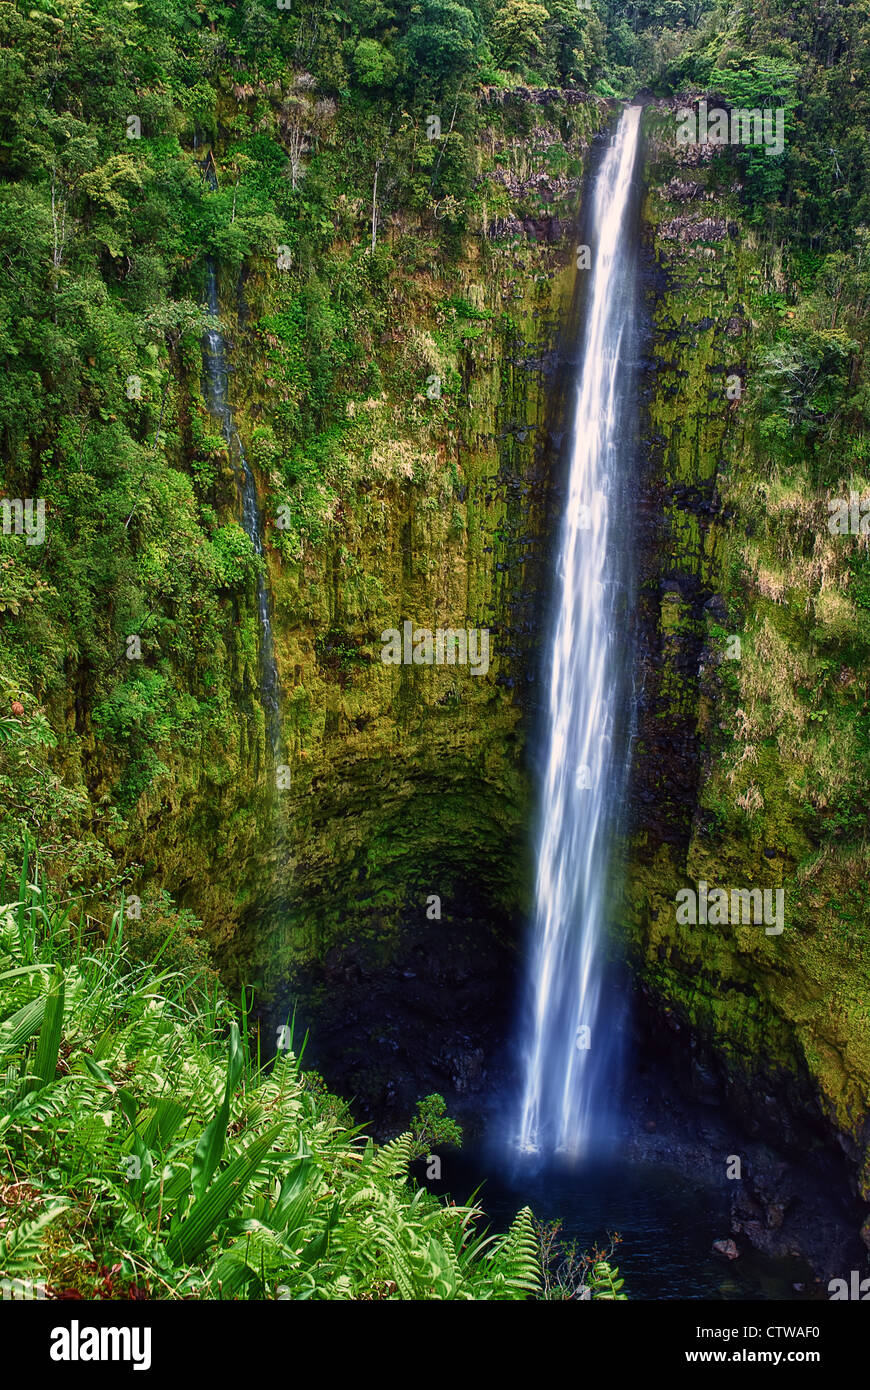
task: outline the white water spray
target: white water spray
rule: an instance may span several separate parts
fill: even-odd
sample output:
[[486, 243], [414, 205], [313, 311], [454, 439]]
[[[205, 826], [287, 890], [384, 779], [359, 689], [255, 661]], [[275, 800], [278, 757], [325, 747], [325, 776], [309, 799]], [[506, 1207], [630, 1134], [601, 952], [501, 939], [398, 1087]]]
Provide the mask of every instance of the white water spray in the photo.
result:
[[543, 777], [530, 985], [523, 1057], [523, 1092], [517, 1140], [521, 1151], [581, 1156], [593, 1146], [614, 1085], [615, 1021], [602, 1010], [603, 966], [601, 952], [614, 830], [624, 794], [628, 739], [623, 730], [625, 700], [626, 577], [631, 543], [628, 525], [619, 523], [630, 483], [633, 314], [633, 257], [627, 221], [642, 109], [625, 109], [594, 184], [592, 268], [580, 378], [576, 399], [567, 504], [562, 523], [551, 655], [546, 755]]

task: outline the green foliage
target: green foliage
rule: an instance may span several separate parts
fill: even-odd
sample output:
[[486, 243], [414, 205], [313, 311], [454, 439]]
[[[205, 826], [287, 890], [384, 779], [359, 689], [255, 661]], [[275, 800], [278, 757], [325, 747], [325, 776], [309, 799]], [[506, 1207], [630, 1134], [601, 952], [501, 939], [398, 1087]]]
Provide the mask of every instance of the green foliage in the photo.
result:
[[731, 152], [742, 167], [752, 218], [795, 246], [813, 250], [849, 247], [854, 227], [867, 223], [870, 212], [870, 152], [861, 134], [866, 129], [870, 110], [870, 73], [867, 56], [870, 39], [870, 17], [861, 5], [837, 5], [822, 14], [815, 0], [775, 0], [762, 8], [741, 4], [732, 11], [718, 9], [685, 47], [666, 61], [668, 89], [681, 94], [690, 86], [745, 109], [785, 106], [787, 142], [784, 158], [769, 158], [760, 148]]
[[202, 1002], [216, 988], [218, 977], [213, 965], [201, 922], [189, 908], [177, 908], [167, 890], [150, 887], [142, 893], [137, 916], [132, 917], [126, 912], [123, 917], [123, 930], [127, 953], [133, 961], [155, 967], [159, 962], [162, 968], [185, 979], [188, 983], [188, 995]]
[[[50, 766], [49, 757], [58, 741], [43, 713], [36, 709], [31, 696], [19, 690], [14, 693], [23, 695], [24, 715], [0, 718], [0, 854], [6, 867], [14, 869], [24, 863], [31, 843], [53, 877], [63, 877], [75, 885], [86, 879], [111, 875], [112, 858], [96, 834], [83, 832], [82, 822], [92, 816], [96, 829], [106, 832], [120, 827], [120, 817], [105, 808], [96, 808], [89, 816], [87, 798], [81, 790], [67, 787]], [[8, 689], [11, 683], [0, 680]]]
[[506, 0], [505, 4], [497, 11], [493, 21], [492, 30], [494, 56], [499, 66], [525, 71], [544, 51], [544, 29], [550, 17], [545, 6], [535, 0]]
[[45, 1230], [69, 1208], [56, 1202], [34, 1219], [23, 1221], [0, 1235], [0, 1267], [4, 1278], [14, 1278], [29, 1274], [37, 1267]]
[[788, 439], [812, 435], [835, 416], [844, 398], [852, 354], [858, 350], [858, 344], [841, 331], [806, 330], [802, 333], [784, 333], [778, 341], [760, 351], [758, 365], [758, 387], [763, 415], [761, 429], [763, 437]]
[[480, 31], [476, 7], [465, 5], [456, 0], [422, 0], [413, 8], [411, 21], [399, 47], [410, 71], [422, 74], [433, 82], [436, 90], [441, 90], [448, 83], [453, 83], [471, 70], [479, 53]]
[[251, 540], [239, 523], [231, 522], [217, 529], [211, 541], [217, 560], [217, 573], [221, 586], [227, 588], [241, 587], [255, 580], [260, 569], [261, 562], [256, 554]]
[[414, 1140], [414, 1157], [424, 1156], [432, 1152], [437, 1145], [445, 1145], [460, 1148], [462, 1143], [462, 1128], [447, 1115], [446, 1102], [441, 1095], [434, 1093], [418, 1101], [411, 1123], [411, 1129]]
[[393, 85], [397, 74], [397, 64], [391, 53], [377, 40], [370, 38], [361, 38], [352, 50], [353, 66], [358, 81], [366, 88], [388, 88]]
[[[783, 110], [784, 139], [787, 146], [793, 140], [795, 131], [794, 113], [797, 105], [797, 67], [784, 60], [760, 55], [745, 55], [738, 59], [732, 59], [726, 68], [715, 67], [710, 71], [709, 86], [712, 92], [722, 97], [728, 106], [745, 110]], [[762, 145], [743, 148], [737, 156], [743, 166], [748, 196], [753, 203], [764, 204], [781, 192], [786, 182], [785, 154], [774, 156]]]
[[625, 1281], [617, 1277], [619, 1272], [617, 1267], [612, 1267], [606, 1260], [595, 1261], [590, 1274], [589, 1283], [593, 1299], [598, 1299], [610, 1301], [627, 1301], [627, 1295], [621, 1292]]
[[[0, 1133], [6, 1154], [31, 1195], [15, 1229], [0, 1237], [0, 1276], [38, 1272], [52, 1292], [92, 1292], [93, 1268], [120, 1265], [121, 1275], [155, 1298], [520, 1299], [538, 1294], [540, 1279], [530, 1213], [524, 1208], [503, 1238], [477, 1234], [478, 1208], [444, 1205], [410, 1183], [407, 1171], [418, 1141], [410, 1132], [380, 1148], [360, 1138], [319, 1086], [308, 1087], [293, 1052], [282, 1052], [272, 1067], [261, 1067], [246, 1045], [248, 1018], [235, 1019], [224, 1001], [199, 998], [176, 968], [134, 965], [127, 954], [120, 912], [105, 945], [89, 940], [46, 895], [37, 878], [32, 900], [0, 908], [0, 1041], [4, 1064], [0, 1092]], [[417, 1113], [431, 1132], [444, 1138], [447, 1126], [440, 1097], [428, 1097]]]

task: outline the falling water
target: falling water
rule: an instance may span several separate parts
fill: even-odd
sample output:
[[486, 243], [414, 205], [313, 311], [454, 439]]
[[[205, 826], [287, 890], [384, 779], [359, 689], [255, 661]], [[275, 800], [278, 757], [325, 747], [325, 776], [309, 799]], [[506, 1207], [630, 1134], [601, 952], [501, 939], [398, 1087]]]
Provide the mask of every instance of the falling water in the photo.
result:
[[629, 225], [632, 179], [639, 137], [640, 107], [626, 108], [595, 180], [591, 241], [592, 263], [581, 370], [575, 405], [568, 495], [562, 525], [556, 587], [529, 996], [523, 1059], [523, 1092], [517, 1139], [521, 1151], [578, 1157], [588, 1152], [600, 1135], [615, 1083], [617, 1018], [609, 1005], [603, 1008], [605, 985], [602, 944], [616, 825], [625, 792], [628, 739], [626, 687], [630, 666], [628, 579], [631, 542], [627, 503], [632, 455], [633, 343], [633, 241]]
[[[241, 523], [259, 559], [263, 561], [262, 521], [255, 481], [246, 457], [229, 402], [228, 383], [229, 372], [223, 335], [218, 327], [210, 327], [203, 338], [204, 394], [209, 411], [220, 420], [222, 433], [227, 443], [238, 486], [241, 504]], [[274, 759], [278, 760], [281, 744], [281, 729], [278, 674], [275, 660], [269, 596], [264, 566], [261, 562], [257, 583], [257, 595], [260, 626], [260, 688], [266, 723], [266, 730]], [[217, 273], [213, 257], [206, 260], [206, 305], [216, 325], [219, 317]], [[205, 178], [214, 186], [214, 172], [209, 159], [204, 167]]]

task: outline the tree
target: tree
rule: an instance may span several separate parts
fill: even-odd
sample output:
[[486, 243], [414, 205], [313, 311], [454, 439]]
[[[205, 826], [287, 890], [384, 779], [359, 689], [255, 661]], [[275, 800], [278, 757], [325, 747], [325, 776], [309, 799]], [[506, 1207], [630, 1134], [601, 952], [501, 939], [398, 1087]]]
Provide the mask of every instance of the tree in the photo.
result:
[[353, 51], [353, 66], [358, 81], [366, 88], [388, 88], [392, 86], [397, 74], [397, 64], [389, 50], [373, 38], [361, 38]]
[[462, 1128], [447, 1115], [446, 1101], [439, 1093], [433, 1093], [419, 1101], [411, 1121], [411, 1129], [414, 1139], [414, 1156], [426, 1156], [437, 1144], [461, 1148], [462, 1140]]
[[524, 71], [543, 55], [545, 50], [544, 39], [545, 29], [550, 17], [547, 8], [535, 0], [508, 0], [498, 12], [492, 26], [494, 56], [498, 65], [506, 69]]
[[415, 77], [421, 73], [430, 78], [440, 87], [455, 82], [474, 67], [479, 53], [480, 31], [477, 15], [472, 9], [454, 0], [422, 0], [420, 6], [414, 5], [415, 14], [401, 47], [409, 72]]

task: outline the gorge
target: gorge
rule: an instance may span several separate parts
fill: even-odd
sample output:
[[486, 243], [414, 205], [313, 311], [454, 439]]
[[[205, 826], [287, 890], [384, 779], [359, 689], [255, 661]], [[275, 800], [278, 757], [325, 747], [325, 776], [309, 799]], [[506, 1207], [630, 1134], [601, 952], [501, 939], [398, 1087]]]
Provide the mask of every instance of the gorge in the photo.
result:
[[[824, 1297], [826, 1281], [865, 1269], [870, 1245], [870, 940], [865, 898], [870, 564], [863, 529], [829, 527], [830, 512], [867, 492], [867, 155], [854, 133], [865, 117], [867, 26], [855, 4], [684, 4], [576, 7], [519, 0], [273, 7], [251, 0], [228, 12], [147, 0], [138, 8], [87, 3], [4, 15], [2, 436], [0, 842], [10, 906], [37, 880], [107, 950], [121, 932], [132, 963], [231, 1000], [247, 1055], [276, 1077], [307, 1032], [298, 1114], [352, 1117], [380, 1143], [409, 1130], [417, 1103], [436, 1092], [465, 1130], [463, 1149], [433, 1145], [443, 1176], [419, 1184], [462, 1201], [486, 1177], [493, 1219], [508, 1228], [520, 1206], [567, 1220], [584, 1249], [621, 1229], [620, 1265], [633, 1298]], [[56, 1083], [134, 1068], [135, 1052], [99, 1057], [108, 1023], [79, 1025], [70, 986]], [[215, 1011], [202, 1053], [218, 1069], [189, 1102], [205, 1126], [236, 1067], [229, 1016]], [[688, 115], [729, 112], [740, 136], [754, 112], [771, 114], [769, 142], [680, 139]], [[49, 1007], [49, 970], [0, 996], [0, 1031], [24, 1008]], [[164, 1123], [142, 1098], [126, 1142], [157, 1153]], [[24, 932], [12, 909], [1, 971], [25, 971]], [[27, 1089], [40, 1043], [34, 1033], [11, 1051]], [[352, 1286], [382, 1295], [396, 1275], [385, 1265]], [[732, 1269], [710, 1245], [733, 1238], [741, 1252]], [[319, 1265], [318, 1296], [348, 1296]], [[41, 539], [14, 528], [39, 508]], [[513, 1170], [517, 1148], [548, 1159]], [[559, 1159], [582, 1156], [583, 1184]]]

